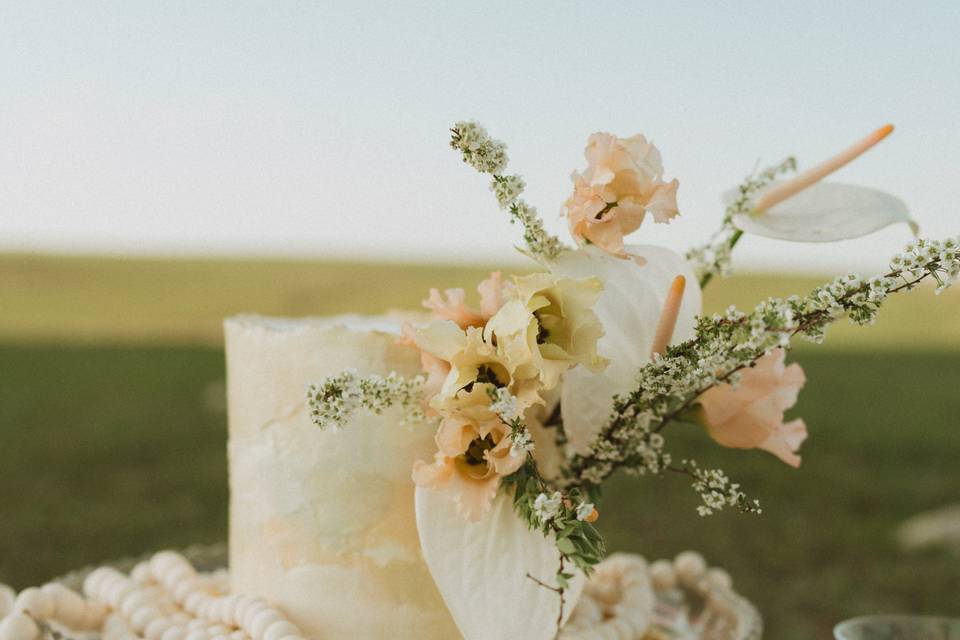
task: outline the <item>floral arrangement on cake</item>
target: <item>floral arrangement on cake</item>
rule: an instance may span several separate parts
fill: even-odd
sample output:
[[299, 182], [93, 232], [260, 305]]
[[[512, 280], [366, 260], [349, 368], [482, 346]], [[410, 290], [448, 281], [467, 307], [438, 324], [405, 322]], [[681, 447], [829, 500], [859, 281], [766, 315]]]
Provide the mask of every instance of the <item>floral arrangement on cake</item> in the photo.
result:
[[[624, 244], [647, 220], [664, 225], [678, 215], [678, 180], [665, 178], [660, 151], [641, 134], [624, 139], [608, 133], [594, 133], [586, 143], [586, 169], [572, 173], [573, 191], [562, 207], [575, 247], [546, 232], [536, 209], [523, 199], [524, 179], [508, 173], [506, 147], [474, 122], [458, 122], [452, 129], [451, 145], [475, 170], [488, 175], [497, 202], [523, 230], [524, 252], [540, 266], [535, 274], [507, 277], [495, 272], [478, 285], [479, 307], [468, 307], [463, 289], [431, 290], [423, 303], [431, 319], [404, 327], [402, 342], [419, 353], [423, 376], [365, 376], [350, 370], [310, 385], [307, 396], [313, 422], [323, 429], [344, 427], [354, 413], [403, 406], [408, 429], [435, 429], [437, 450], [432, 459], [418, 461], [410, 472], [416, 485], [417, 520], [426, 561], [458, 625], [467, 637], [498, 637], [494, 612], [473, 610], [471, 589], [495, 588], [511, 598], [508, 582], [532, 584], [556, 599], [557, 634], [591, 571], [605, 555], [604, 543], [593, 523], [601, 516], [594, 505], [605, 480], [618, 470], [637, 476], [675, 475], [686, 478], [700, 498], [699, 513], [704, 517], [727, 508], [759, 514], [761, 505], [723, 471], [675, 454], [668, 445], [669, 428], [676, 423], [696, 424], [721, 447], [764, 450], [796, 468], [807, 429], [802, 419], [785, 419], [805, 382], [803, 368], [785, 361], [793, 338], [822, 342], [828, 325], [845, 317], [857, 325], [871, 325], [887, 297], [932, 279], [939, 293], [960, 276], [960, 239], [915, 239], [891, 259], [888, 270], [870, 277], [844, 274], [804, 295], [766, 299], [749, 312], [731, 308], [719, 315], [701, 316], [700, 289], [729, 272], [733, 250], [747, 233], [807, 243], [858, 237], [899, 221], [917, 230], [903, 201], [877, 190], [822, 180], [891, 133], [888, 125], [826, 162], [798, 175], [792, 158], [752, 175], [725, 196], [726, 208], [718, 229], [706, 244], [679, 255], [661, 247]], [[522, 556], [545, 573], [516, 570]], [[480, 576], [467, 576], [479, 556]]]

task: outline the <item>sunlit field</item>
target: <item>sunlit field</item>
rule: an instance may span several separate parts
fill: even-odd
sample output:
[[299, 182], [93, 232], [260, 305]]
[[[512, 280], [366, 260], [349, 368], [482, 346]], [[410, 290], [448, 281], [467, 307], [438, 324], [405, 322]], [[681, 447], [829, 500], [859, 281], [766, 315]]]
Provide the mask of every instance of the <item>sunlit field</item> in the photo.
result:
[[[22, 587], [84, 565], [161, 548], [225, 540], [227, 499], [221, 318], [239, 311], [300, 315], [412, 308], [428, 287], [472, 286], [488, 269], [294, 262], [122, 260], [0, 256], [0, 581]], [[839, 324], [823, 346], [803, 345], [792, 356], [806, 367], [809, 381], [794, 412], [811, 426], [802, 468], [797, 472], [765, 453], [718, 450], [693, 426], [667, 432], [673, 452], [720, 464], [765, 506], [763, 516], [721, 515], [705, 519], [695, 515], [695, 498], [682, 478], [616, 480], [604, 496], [599, 524], [613, 547], [656, 558], [694, 547], [732, 571], [737, 587], [763, 611], [770, 639], [830, 638], [829, 628], [840, 619], [867, 612], [896, 611], [958, 613], [956, 585], [960, 582], [960, 559], [944, 547], [913, 554], [899, 549], [895, 528], [909, 516], [960, 500], [960, 295], [952, 290], [936, 299], [928, 288], [895, 299], [875, 327], [861, 329]], [[769, 294], [803, 293], [819, 282], [818, 278], [744, 275], [712, 284], [706, 293], [709, 311], [734, 303], [745, 308]]]

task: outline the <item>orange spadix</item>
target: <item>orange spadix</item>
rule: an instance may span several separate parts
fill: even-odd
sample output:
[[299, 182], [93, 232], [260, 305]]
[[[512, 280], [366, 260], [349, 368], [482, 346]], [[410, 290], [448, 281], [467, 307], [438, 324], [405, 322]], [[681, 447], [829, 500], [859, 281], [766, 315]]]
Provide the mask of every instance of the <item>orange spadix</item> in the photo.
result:
[[891, 123], [879, 128], [866, 137], [840, 153], [824, 162], [771, 189], [762, 195], [755, 204], [754, 211], [760, 213], [770, 208], [814, 184], [847, 164], [861, 155], [889, 135], [895, 129]]
[[672, 339], [685, 289], [686, 280], [684, 276], [679, 275], [672, 282], [659, 318], [651, 351], [651, 356], [655, 354], [663, 354]]

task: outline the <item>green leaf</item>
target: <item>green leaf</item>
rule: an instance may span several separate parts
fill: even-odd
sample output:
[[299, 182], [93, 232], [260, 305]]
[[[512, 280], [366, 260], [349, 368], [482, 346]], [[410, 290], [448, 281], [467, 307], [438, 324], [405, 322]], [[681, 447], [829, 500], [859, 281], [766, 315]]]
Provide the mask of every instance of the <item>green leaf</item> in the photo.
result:
[[576, 549], [572, 541], [568, 538], [562, 538], [557, 540], [556, 546], [561, 553], [568, 556], [572, 554], [576, 553]]

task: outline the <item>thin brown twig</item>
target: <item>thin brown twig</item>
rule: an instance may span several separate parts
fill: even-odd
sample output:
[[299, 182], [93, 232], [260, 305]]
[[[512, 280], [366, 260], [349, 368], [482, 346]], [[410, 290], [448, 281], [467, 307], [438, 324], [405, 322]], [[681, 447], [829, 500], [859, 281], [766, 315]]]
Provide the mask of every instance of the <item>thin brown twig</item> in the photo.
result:
[[[559, 610], [556, 625], [556, 630], [555, 639], [559, 638], [563, 622], [565, 603], [565, 591], [562, 587], [558, 589], [559, 601]], [[560, 554], [559, 568], [557, 576], [559, 576], [563, 573], [564, 567], [564, 559], [563, 554]]]

